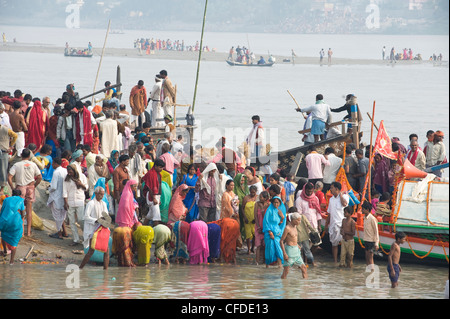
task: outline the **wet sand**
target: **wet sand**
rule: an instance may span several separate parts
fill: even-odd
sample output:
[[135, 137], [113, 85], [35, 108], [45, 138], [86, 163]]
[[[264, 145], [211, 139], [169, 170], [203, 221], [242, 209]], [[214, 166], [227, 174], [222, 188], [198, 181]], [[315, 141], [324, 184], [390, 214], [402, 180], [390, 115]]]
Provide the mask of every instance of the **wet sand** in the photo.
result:
[[[154, 59], [175, 60], [198, 61], [199, 52], [191, 51], [152, 51], [149, 55], [144, 51], [132, 48], [128, 49], [124, 48], [108, 48], [107, 46], [103, 56], [137, 58]], [[18, 52], [41, 53], [64, 54], [64, 47], [60, 47], [42, 44], [9, 43], [0, 47], [0, 52]], [[336, 65], [388, 65], [392, 63], [387, 60], [363, 59], [352, 59], [333, 57], [331, 64]], [[277, 64], [320, 64], [319, 57], [295, 57], [293, 61], [292, 56], [284, 56], [274, 55]], [[220, 52], [202, 52], [202, 61], [223, 62], [228, 58], [228, 53]], [[396, 64], [409, 65], [427, 63], [434, 63], [431, 61], [425, 61], [408, 60], [404, 61], [396, 61]], [[102, 52], [102, 48], [93, 48], [94, 56], [101, 56]], [[448, 66], [448, 62], [444, 61], [435, 61], [434, 64]], [[324, 57], [322, 65], [328, 65], [327, 57]], [[265, 57], [267, 61], [267, 56], [263, 56]]]

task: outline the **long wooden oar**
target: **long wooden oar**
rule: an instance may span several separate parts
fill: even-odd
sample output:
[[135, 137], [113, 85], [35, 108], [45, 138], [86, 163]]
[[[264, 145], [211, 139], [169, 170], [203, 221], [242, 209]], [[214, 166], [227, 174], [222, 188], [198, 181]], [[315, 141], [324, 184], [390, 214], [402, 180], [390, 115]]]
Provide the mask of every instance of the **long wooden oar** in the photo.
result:
[[[297, 109], [296, 109], [297, 111], [301, 109], [298, 103], [294, 97], [289, 90], [287, 90], [288, 94], [289, 94], [296, 104], [297, 105]], [[307, 117], [306, 115], [305, 117], [305, 115], [302, 111], [302, 114], [305, 120]]]

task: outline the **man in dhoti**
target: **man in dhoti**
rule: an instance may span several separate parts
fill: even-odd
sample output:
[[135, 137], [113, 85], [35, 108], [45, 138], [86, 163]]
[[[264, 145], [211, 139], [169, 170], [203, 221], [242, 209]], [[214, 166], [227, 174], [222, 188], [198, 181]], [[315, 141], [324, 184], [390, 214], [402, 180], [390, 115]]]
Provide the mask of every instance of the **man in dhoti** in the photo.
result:
[[176, 102], [176, 93], [175, 89], [172, 84], [171, 80], [169, 79], [168, 74], [166, 70], [161, 70], [160, 73], [160, 77], [163, 79], [160, 100], [163, 107], [164, 115], [164, 116], [169, 115], [173, 118], [173, 111], [172, 107]]
[[145, 115], [144, 113], [147, 106], [147, 92], [144, 86], [144, 81], [139, 80], [137, 85], [132, 88], [129, 99], [131, 110], [132, 108], [132, 116], [130, 124], [134, 122], [136, 127], [139, 125], [139, 118], [140, 116], [143, 124], [145, 121]]
[[114, 115], [112, 111], [109, 110], [104, 112], [106, 118], [107, 119], [100, 123], [100, 132], [102, 133], [101, 144], [101, 153], [108, 158], [113, 150], [118, 150], [119, 148], [117, 136], [119, 135], [117, 121], [113, 119], [113, 115]]
[[328, 211], [329, 215], [326, 222], [325, 229], [329, 234], [329, 238], [332, 245], [332, 253], [335, 263], [338, 263], [338, 253], [339, 245], [342, 239], [341, 231], [342, 221], [344, 218], [344, 208], [348, 206], [349, 200], [349, 195], [342, 192], [342, 185], [338, 182], [333, 182], [330, 187], [330, 191], [333, 196], [329, 199]]
[[162, 87], [162, 79], [160, 75], [159, 74], [155, 76], [155, 83], [150, 94], [150, 98], [152, 105], [152, 114], [151, 127], [162, 127], [164, 126], [162, 105], [160, 100]]
[[55, 238], [63, 239], [67, 234], [64, 222], [67, 214], [66, 210], [64, 209], [63, 186], [64, 180], [67, 175], [67, 169], [62, 167], [61, 164], [62, 163], [61, 158], [54, 158], [52, 164], [54, 170], [49, 190], [49, 195], [48, 199], [47, 204], [50, 208], [54, 219], [57, 232], [48, 236]]

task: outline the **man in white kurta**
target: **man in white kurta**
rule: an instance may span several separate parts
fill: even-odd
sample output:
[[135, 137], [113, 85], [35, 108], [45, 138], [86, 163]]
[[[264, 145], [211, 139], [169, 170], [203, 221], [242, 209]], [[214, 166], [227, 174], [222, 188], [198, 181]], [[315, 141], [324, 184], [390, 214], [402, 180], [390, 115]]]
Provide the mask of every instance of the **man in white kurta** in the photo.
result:
[[57, 234], [59, 238], [62, 238], [62, 234], [64, 233], [64, 221], [66, 217], [67, 212], [64, 208], [63, 187], [64, 180], [67, 174], [67, 170], [61, 166], [61, 164], [57, 159], [53, 159], [53, 166], [54, 170], [49, 190], [49, 195], [48, 199], [47, 204], [50, 208], [56, 225]]
[[349, 200], [349, 195], [344, 193], [341, 191], [342, 187], [339, 182], [334, 182], [331, 184], [330, 191], [333, 196], [329, 199], [328, 211], [329, 215], [326, 226], [328, 230], [330, 241], [332, 245], [332, 252], [335, 263], [339, 262], [338, 261], [338, 250], [339, 244], [342, 239], [342, 236], [340, 232], [342, 224], [342, 220], [344, 219], [344, 208], [348, 206]]
[[154, 127], [163, 127], [164, 123], [163, 118], [164, 114], [160, 99], [162, 86], [162, 80], [159, 75], [155, 75], [155, 83], [152, 89], [149, 97], [152, 103], [152, 115], [151, 126]]
[[118, 131], [117, 122], [113, 118], [113, 113], [109, 110], [104, 112], [107, 119], [100, 123], [100, 130], [102, 134], [101, 143], [101, 150], [102, 154], [108, 158], [113, 150], [119, 150], [118, 145], [118, 140], [117, 138], [119, 133]]
[[103, 198], [105, 191], [102, 187], [96, 187], [94, 191], [95, 195], [94, 199], [90, 200], [86, 205], [84, 213], [84, 217], [83, 244], [84, 248], [88, 248], [90, 240], [92, 237], [98, 226], [97, 220], [101, 217], [103, 212], [108, 213], [108, 209], [106, 204]]

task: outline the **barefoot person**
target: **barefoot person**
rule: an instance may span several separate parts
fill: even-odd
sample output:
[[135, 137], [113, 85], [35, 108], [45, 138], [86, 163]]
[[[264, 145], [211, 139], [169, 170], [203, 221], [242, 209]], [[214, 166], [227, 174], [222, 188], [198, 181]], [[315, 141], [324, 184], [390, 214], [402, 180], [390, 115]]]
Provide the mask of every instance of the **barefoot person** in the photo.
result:
[[24, 200], [21, 196], [21, 190], [13, 190], [12, 196], [4, 199], [0, 213], [0, 229], [2, 241], [1, 241], [3, 248], [3, 252], [0, 252], [0, 256], [6, 256], [9, 249], [11, 253], [10, 258], [10, 263], [13, 265], [17, 246], [23, 234], [23, 226], [22, 221], [25, 209]]
[[395, 242], [391, 246], [390, 252], [388, 256], [388, 261], [387, 272], [388, 270], [390, 281], [391, 279], [392, 288], [396, 288], [398, 285], [398, 281], [400, 273], [402, 269], [399, 263], [400, 259], [401, 253], [400, 245], [404, 243], [406, 239], [406, 234], [402, 232], [395, 233]]
[[305, 265], [301, 256], [301, 251], [297, 239], [297, 226], [300, 222], [302, 216], [298, 213], [292, 213], [287, 216], [288, 221], [287, 223], [280, 241], [281, 248], [283, 252], [284, 264], [283, 275], [282, 273], [281, 279], [286, 279], [291, 266], [297, 265], [301, 269], [303, 278], [307, 278], [307, 269]]
[[280, 269], [283, 262], [283, 252], [280, 245], [280, 241], [286, 224], [286, 220], [284, 216], [286, 213], [285, 205], [282, 205], [282, 201], [280, 197], [276, 196], [271, 199], [271, 205], [267, 209], [264, 217], [263, 224], [263, 228], [265, 247], [265, 256], [266, 268], [271, 264], [276, 262]]

